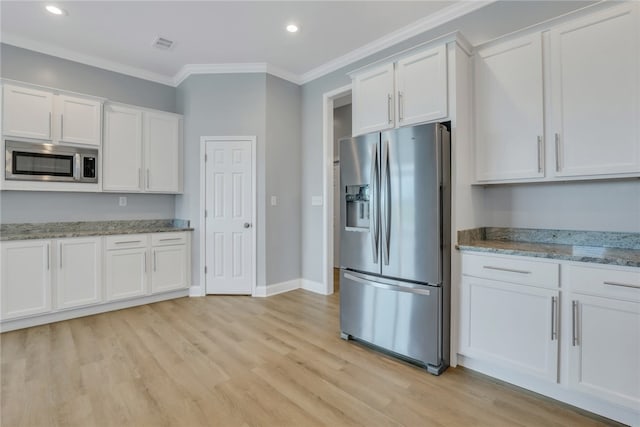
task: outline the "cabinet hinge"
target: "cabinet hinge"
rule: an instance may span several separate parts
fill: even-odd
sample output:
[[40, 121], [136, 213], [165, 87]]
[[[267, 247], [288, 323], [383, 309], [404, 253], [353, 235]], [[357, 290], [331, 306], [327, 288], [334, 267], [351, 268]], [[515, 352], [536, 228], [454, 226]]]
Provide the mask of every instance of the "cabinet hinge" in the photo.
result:
[[205, 266], [204, 269], [205, 274], [207, 274], [208, 270], [207, 266]]
[[204, 215], [206, 219], [208, 215], [208, 211], [206, 210], [205, 209], [204, 214]]
[[204, 159], [205, 163], [206, 162], [208, 161], [208, 157], [207, 154], [205, 154]]

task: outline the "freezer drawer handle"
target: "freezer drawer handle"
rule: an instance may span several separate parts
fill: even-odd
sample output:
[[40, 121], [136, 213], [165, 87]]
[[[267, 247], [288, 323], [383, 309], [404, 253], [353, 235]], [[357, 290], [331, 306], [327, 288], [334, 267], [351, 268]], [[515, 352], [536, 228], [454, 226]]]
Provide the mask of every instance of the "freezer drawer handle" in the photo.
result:
[[605, 281], [603, 282], [605, 285], [614, 286], [631, 288], [640, 289], [640, 285], [630, 284], [617, 282]]
[[499, 271], [515, 273], [522, 274], [531, 274], [531, 271], [520, 270], [504, 268], [491, 266], [483, 266], [484, 269], [494, 270]]
[[386, 284], [381, 283], [370, 280], [363, 279], [359, 277], [346, 273], [345, 272], [344, 277], [351, 280], [371, 286], [382, 289], [393, 290], [402, 292], [419, 294], [424, 295], [430, 295], [431, 291], [427, 289], [420, 289], [412, 287], [396, 285]]

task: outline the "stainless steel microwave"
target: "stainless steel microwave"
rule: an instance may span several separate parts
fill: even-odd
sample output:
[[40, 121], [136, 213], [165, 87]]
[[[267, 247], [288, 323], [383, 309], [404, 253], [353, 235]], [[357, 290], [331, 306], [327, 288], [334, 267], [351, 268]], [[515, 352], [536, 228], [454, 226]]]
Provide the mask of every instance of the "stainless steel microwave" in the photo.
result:
[[98, 183], [97, 171], [98, 165], [98, 149], [80, 148], [50, 144], [31, 143], [6, 140], [5, 180], [78, 182], [79, 183]]

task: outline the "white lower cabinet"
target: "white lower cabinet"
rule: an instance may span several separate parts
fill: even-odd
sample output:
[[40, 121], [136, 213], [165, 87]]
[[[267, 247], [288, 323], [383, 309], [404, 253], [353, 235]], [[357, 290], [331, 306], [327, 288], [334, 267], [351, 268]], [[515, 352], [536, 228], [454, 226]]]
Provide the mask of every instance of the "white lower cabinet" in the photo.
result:
[[143, 296], [148, 294], [148, 266], [149, 234], [136, 234], [134, 235], [127, 235], [109, 236], [105, 238], [105, 284], [106, 300], [113, 301]]
[[558, 375], [558, 291], [510, 283], [465, 276], [462, 283], [462, 311], [463, 331], [460, 352], [468, 356], [479, 358], [523, 373], [532, 375], [556, 382]]
[[56, 301], [55, 308], [64, 309], [87, 305], [96, 304], [102, 301], [102, 282], [101, 278], [102, 260], [102, 240], [99, 236], [91, 238], [71, 238], [57, 241], [56, 286]]
[[190, 283], [190, 236], [188, 232], [165, 232], [134, 235], [0, 242], [0, 331], [6, 331], [156, 301], [186, 294], [176, 294], [177, 290], [186, 290]]
[[181, 289], [187, 287], [187, 252], [186, 245], [180, 245], [160, 246], [152, 248], [153, 266], [151, 276], [151, 292], [155, 293]]
[[1, 254], [0, 269], [1, 273], [0, 312], [0, 319], [4, 320], [45, 313], [51, 311], [51, 241], [33, 240], [29, 241], [3, 242], [0, 245]]
[[571, 294], [572, 317], [572, 332], [570, 352], [570, 386], [575, 389], [612, 402], [634, 408], [640, 408], [640, 303], [578, 294]]
[[557, 262], [555, 277], [552, 270], [552, 262], [524, 257], [463, 253], [461, 283], [458, 351], [463, 365], [630, 425], [640, 425], [640, 268], [622, 267], [564, 261]]

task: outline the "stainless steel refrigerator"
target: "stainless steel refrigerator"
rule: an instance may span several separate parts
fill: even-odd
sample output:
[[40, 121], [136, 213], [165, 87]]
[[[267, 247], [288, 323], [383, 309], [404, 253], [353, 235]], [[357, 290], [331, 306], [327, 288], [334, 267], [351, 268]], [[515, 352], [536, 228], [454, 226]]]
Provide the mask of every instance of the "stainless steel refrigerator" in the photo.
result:
[[446, 125], [428, 124], [340, 140], [341, 226], [340, 253], [340, 321], [342, 338], [359, 340], [426, 367], [429, 372], [438, 375], [447, 368], [449, 360], [450, 242], [450, 140]]

